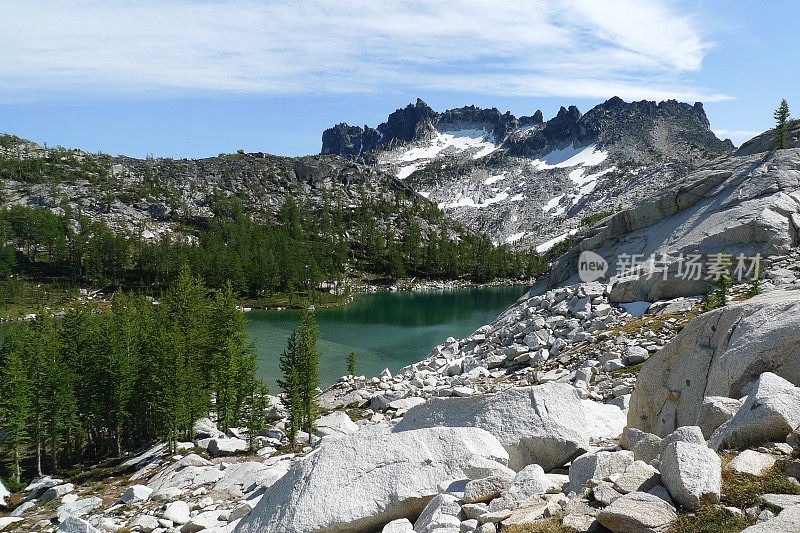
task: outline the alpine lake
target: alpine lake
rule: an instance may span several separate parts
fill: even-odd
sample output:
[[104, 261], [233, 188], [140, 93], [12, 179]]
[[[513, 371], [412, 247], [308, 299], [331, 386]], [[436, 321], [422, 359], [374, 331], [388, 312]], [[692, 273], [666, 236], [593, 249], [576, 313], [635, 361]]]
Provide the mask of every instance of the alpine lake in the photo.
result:
[[[346, 359], [352, 350], [357, 357], [357, 374], [370, 377], [378, 374], [386, 367], [393, 373], [405, 366], [421, 360], [437, 345], [442, 343], [449, 337], [461, 338], [470, 334], [482, 325], [492, 322], [504, 310], [523, 294], [523, 286], [502, 286], [448, 290], [380, 292], [355, 295], [354, 301], [346, 306], [317, 310], [315, 314], [319, 326], [320, 338], [317, 347], [321, 354], [319, 366], [320, 383], [323, 388], [331, 385], [347, 372]], [[273, 394], [278, 392], [277, 380], [280, 376], [279, 358], [286, 345], [290, 333], [297, 328], [300, 312], [291, 310], [277, 311], [254, 311], [247, 313], [249, 324], [247, 328], [256, 347], [260, 377], [264, 379]]]

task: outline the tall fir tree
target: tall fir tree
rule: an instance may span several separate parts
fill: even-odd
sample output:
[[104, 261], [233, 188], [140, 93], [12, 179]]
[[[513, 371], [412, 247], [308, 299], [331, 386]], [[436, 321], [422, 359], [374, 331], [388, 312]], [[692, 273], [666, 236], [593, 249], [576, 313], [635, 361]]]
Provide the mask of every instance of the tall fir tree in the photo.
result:
[[320, 353], [317, 349], [317, 343], [320, 337], [317, 323], [313, 312], [307, 309], [301, 314], [298, 331], [298, 345], [300, 353], [300, 397], [302, 408], [301, 429], [309, 435], [309, 440], [314, 429], [318, 413], [316, 397], [316, 390], [319, 386], [319, 374], [318, 370]]
[[139, 310], [142, 303], [138, 297], [122, 294], [115, 298], [108, 317], [105, 321], [108, 347], [107, 365], [104, 372], [108, 377], [107, 401], [108, 407], [107, 426], [113, 430], [117, 457], [122, 455], [126, 429], [131, 433], [132, 420], [136, 414], [131, 405], [136, 388], [137, 375], [142, 371], [139, 335], [144, 326]]
[[786, 99], [782, 99], [780, 105], [775, 111], [773, 116], [776, 122], [775, 132], [776, 140], [776, 149], [786, 149], [786, 138], [788, 130], [788, 122], [790, 115], [788, 103]]
[[731, 266], [731, 261], [729, 256], [720, 253], [719, 259], [720, 259], [718, 276], [715, 281], [716, 291], [716, 307], [726, 306], [728, 302], [729, 292], [732, 285]]
[[253, 389], [257, 385], [249, 379], [255, 376], [256, 365], [255, 358], [255, 348], [246, 331], [247, 321], [242, 313], [237, 309], [232, 287], [228, 285], [224, 290], [216, 292], [210, 311], [215, 320], [210, 321], [209, 346], [213, 360], [213, 381], [215, 385], [215, 406], [218, 423], [223, 431], [227, 431], [239, 419], [248, 397], [253, 394]]
[[303, 406], [301, 394], [301, 350], [298, 334], [295, 330], [290, 335], [287, 341], [287, 345], [279, 360], [279, 368], [282, 373], [282, 379], [278, 380], [278, 384], [282, 392], [281, 400], [288, 413], [286, 428], [291, 447], [296, 445], [297, 432], [301, 429], [303, 418]]
[[7, 451], [11, 461], [10, 473], [15, 482], [20, 483], [22, 473], [21, 466], [29, 440], [28, 427], [31, 405], [31, 396], [32, 392], [28, 374], [28, 364], [24, 357], [23, 348], [18, 330], [10, 330], [0, 351], [0, 410], [0, 427], [3, 431], [4, 437], [2, 444]]
[[174, 357], [175, 361], [175, 385], [180, 395], [175, 413], [178, 417], [177, 427], [188, 428], [190, 440], [194, 440], [193, 429], [193, 422], [209, 410], [210, 404], [209, 400], [212, 387], [211, 369], [213, 365], [213, 358], [207, 357], [209, 308], [208, 290], [200, 278], [193, 276], [187, 267], [183, 267], [178, 276], [163, 297], [162, 307], [166, 315], [165, 319], [167, 328], [172, 329], [171, 334], [175, 347]]

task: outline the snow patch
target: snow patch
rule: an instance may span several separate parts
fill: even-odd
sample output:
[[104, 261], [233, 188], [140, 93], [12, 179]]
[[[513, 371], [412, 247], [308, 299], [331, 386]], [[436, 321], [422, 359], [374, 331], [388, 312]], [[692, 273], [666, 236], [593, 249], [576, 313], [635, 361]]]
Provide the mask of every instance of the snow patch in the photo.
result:
[[564, 194], [563, 194], [549, 200], [549, 201], [545, 203], [542, 207], [543, 212], [547, 212], [555, 208], [559, 203], [564, 196]]
[[420, 164], [409, 164], [411, 165], [406, 165], [400, 168], [397, 172], [397, 179], [402, 180], [406, 179], [410, 175], [419, 168]]
[[465, 130], [438, 132], [432, 139], [425, 141], [423, 145], [413, 147], [399, 154], [399, 161], [413, 162], [422, 159], [433, 159], [446, 151], [451, 152], [459, 152], [478, 149], [471, 156], [474, 160], [485, 156], [500, 148], [495, 144], [493, 135], [481, 129], [469, 129]]
[[505, 239], [505, 242], [509, 244], [514, 244], [512, 243], [516, 242], [522, 238], [525, 234], [525, 232], [520, 232], [511, 235]]
[[484, 180], [484, 184], [486, 185], [490, 185], [504, 179], [506, 177], [505, 173], [501, 173], [501, 174], [493, 176], [490, 177]]
[[[581, 168], [572, 171], [569, 176], [578, 187], [572, 194], [572, 204], [575, 205], [585, 196], [594, 190], [598, 183], [598, 178], [616, 169], [615, 167], [611, 167], [602, 171], [584, 176], [583, 173], [585, 169]], [[580, 170], [580, 174], [576, 173]]]
[[571, 181], [575, 184], [580, 186], [585, 183], [584, 178], [585, 168], [580, 167], [571, 171], [568, 176]]
[[598, 150], [596, 145], [591, 145], [581, 148], [576, 148], [573, 143], [569, 147], [559, 150], [555, 150], [545, 155], [543, 159], [534, 159], [532, 163], [537, 169], [564, 168], [572, 167], [581, 165], [586, 166], [594, 166], [603, 162], [607, 158], [608, 153], [602, 150]]
[[586, 195], [593, 191], [597, 184], [597, 181], [592, 181], [583, 186], [584, 187], [579, 188], [575, 196], [572, 200], [572, 204], [575, 205], [581, 199]]
[[419, 194], [425, 198], [429, 198], [431, 193], [431, 192], [420, 191]]
[[553, 248], [556, 245], [562, 242], [571, 236], [577, 234], [577, 229], [573, 229], [555, 238], [540, 244], [536, 246], [536, 252], [541, 254], [546, 252]]

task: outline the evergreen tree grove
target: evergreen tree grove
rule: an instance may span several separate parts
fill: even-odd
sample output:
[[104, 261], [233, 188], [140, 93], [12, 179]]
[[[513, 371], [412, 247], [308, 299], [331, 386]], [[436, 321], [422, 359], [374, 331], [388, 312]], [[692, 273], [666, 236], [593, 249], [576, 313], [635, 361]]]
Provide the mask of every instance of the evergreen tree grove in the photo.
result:
[[[81, 461], [120, 455], [157, 439], [167, 440], [174, 451], [176, 441], [191, 439], [194, 421], [214, 411], [223, 428], [249, 426], [252, 439], [263, 426], [267, 404], [267, 388], [256, 376], [255, 350], [245, 330], [246, 320], [236, 307], [232, 288], [210, 291], [201, 280], [184, 271], [162, 296], [158, 305], [139, 295], [118, 293], [108, 313], [98, 315], [85, 305], [71, 309], [61, 321], [55, 321], [41, 309], [34, 320], [22, 323], [9, 331], [0, 350], [0, 420], [9, 473], [15, 480], [53, 472]], [[34, 465], [28, 473], [21, 470], [31, 459]]]
[[0, 211], [0, 280], [18, 272], [42, 272], [71, 283], [114, 284], [157, 296], [187, 270], [190, 275], [202, 278], [209, 288], [223, 290], [230, 284], [233, 290], [249, 298], [270, 297], [276, 293], [286, 295], [293, 306], [302, 297], [314, 304], [320, 282], [337, 282], [352, 271], [378, 274], [393, 278], [460, 279], [483, 282], [498, 278], [524, 279], [541, 274], [548, 268], [548, 262], [533, 251], [517, 251], [495, 245], [485, 236], [432, 227], [423, 232], [416, 218], [422, 208], [375, 202], [350, 212], [337, 207], [326, 222], [324, 212], [319, 216], [303, 203], [288, 195], [283, 207], [274, 215], [277, 223], [249, 218], [235, 198], [217, 199], [212, 210], [216, 216], [203, 224], [194, 241], [178, 241], [165, 234], [159, 241], [147, 240], [135, 231], [113, 231], [102, 221], [91, 220], [65, 206], [59, 215], [46, 208], [15, 206]]

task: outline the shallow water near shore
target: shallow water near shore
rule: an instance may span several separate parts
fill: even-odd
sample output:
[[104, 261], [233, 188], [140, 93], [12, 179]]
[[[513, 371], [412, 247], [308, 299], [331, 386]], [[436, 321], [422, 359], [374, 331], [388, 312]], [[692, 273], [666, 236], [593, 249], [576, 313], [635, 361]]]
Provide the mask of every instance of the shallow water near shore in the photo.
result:
[[[318, 347], [322, 354], [319, 367], [321, 386], [326, 387], [336, 382], [346, 371], [346, 358], [352, 349], [356, 354], [358, 375], [374, 376], [386, 368], [394, 372], [425, 357], [431, 349], [451, 336], [458, 338], [468, 335], [480, 326], [492, 322], [504, 310], [523, 294], [523, 286], [506, 286], [417, 292], [385, 292], [356, 295], [353, 303], [345, 307], [317, 310], [316, 315], [321, 337]], [[266, 382], [273, 394], [278, 392], [276, 381], [279, 377], [278, 360], [290, 334], [297, 326], [299, 311], [254, 311], [247, 314], [250, 323], [247, 329], [257, 346], [259, 374]]]

